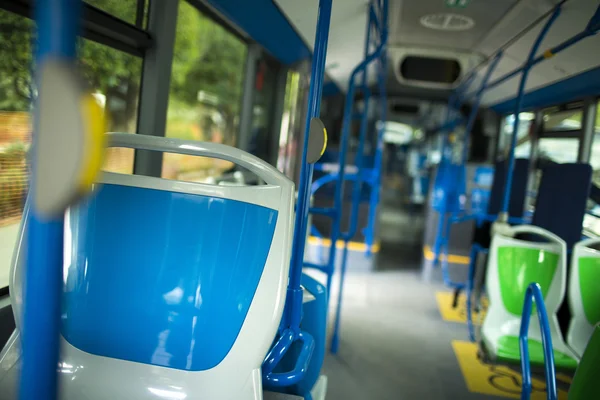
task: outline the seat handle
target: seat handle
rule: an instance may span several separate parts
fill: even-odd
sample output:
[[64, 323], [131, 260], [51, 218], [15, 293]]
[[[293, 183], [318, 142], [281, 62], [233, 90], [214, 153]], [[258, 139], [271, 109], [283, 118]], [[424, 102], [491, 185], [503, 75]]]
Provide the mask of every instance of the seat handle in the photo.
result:
[[292, 185], [288, 178], [268, 163], [253, 155], [237, 148], [217, 143], [203, 142], [145, 135], [140, 134], [120, 133], [107, 133], [109, 147], [120, 147], [190, 155], [208, 157], [220, 159], [232, 162], [247, 169], [255, 174], [268, 184], [283, 187]]
[[[268, 354], [263, 364], [263, 379], [268, 387], [287, 387], [299, 383], [304, 377], [308, 369], [315, 345], [314, 338], [308, 333], [304, 331], [295, 332], [289, 328], [284, 330], [276, 343]], [[302, 346], [296, 360], [295, 366], [291, 371], [285, 372], [273, 373], [274, 369], [295, 342], [301, 342]]]
[[519, 225], [521, 226], [511, 227], [513, 234], [524, 233], [530, 233], [538, 235], [557, 243], [566, 248], [565, 241], [557, 235], [543, 228], [532, 225]]

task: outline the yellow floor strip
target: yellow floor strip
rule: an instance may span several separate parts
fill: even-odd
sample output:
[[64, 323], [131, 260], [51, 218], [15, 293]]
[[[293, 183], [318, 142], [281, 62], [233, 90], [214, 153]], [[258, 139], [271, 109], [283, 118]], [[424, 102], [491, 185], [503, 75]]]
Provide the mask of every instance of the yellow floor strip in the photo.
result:
[[[453, 296], [453, 292], [440, 291], [436, 293], [436, 299], [442, 319], [449, 322], [467, 323], [466, 302], [466, 296], [464, 292], [459, 295], [457, 306], [456, 308], [452, 308]], [[472, 318], [473, 316], [474, 325], [480, 325], [486, 314], [488, 306], [488, 300], [484, 297], [481, 302], [482, 308], [480, 313], [473, 311]]]
[[[507, 367], [503, 366], [495, 366], [482, 363], [477, 356], [477, 345], [474, 343], [454, 340], [452, 345], [467, 387], [470, 392], [516, 399], [520, 398], [521, 390], [521, 375]], [[546, 400], [545, 382], [532, 377], [532, 383], [533, 389], [531, 395], [532, 400]], [[559, 400], [567, 400], [568, 396], [567, 392], [559, 389], [558, 396]]]
[[[448, 257], [448, 262], [452, 264], [461, 264], [468, 265], [471, 257], [449, 254]], [[425, 259], [429, 261], [433, 261], [435, 257], [434, 253], [429, 246], [423, 246], [423, 252]], [[439, 258], [440, 261], [445, 259], [445, 255], [440, 253]]]
[[[327, 238], [320, 238], [313, 236], [309, 236], [308, 241], [309, 245], [320, 245], [326, 247], [330, 247], [331, 243], [331, 240]], [[348, 249], [352, 251], [363, 252], [367, 251], [367, 244], [359, 242], [354, 242], [350, 241], [348, 244]], [[375, 253], [379, 252], [380, 248], [380, 242], [376, 242], [372, 245], [371, 252]], [[336, 249], [343, 249], [344, 245], [344, 241], [339, 239], [336, 243]]]

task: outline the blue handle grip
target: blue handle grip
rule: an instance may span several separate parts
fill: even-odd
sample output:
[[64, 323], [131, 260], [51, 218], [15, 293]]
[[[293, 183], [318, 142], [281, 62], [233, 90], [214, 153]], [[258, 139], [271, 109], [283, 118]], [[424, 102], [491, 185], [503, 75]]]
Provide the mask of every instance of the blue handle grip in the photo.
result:
[[[315, 346], [314, 338], [306, 332], [302, 331], [295, 333], [290, 329], [286, 329], [268, 355], [263, 365], [263, 379], [267, 386], [274, 387], [287, 387], [298, 383], [303, 379], [307, 371]], [[294, 369], [288, 372], [276, 373], [272, 372], [275, 367], [283, 358], [283, 357], [296, 341], [302, 342], [302, 346], [300, 352], [297, 357]]]

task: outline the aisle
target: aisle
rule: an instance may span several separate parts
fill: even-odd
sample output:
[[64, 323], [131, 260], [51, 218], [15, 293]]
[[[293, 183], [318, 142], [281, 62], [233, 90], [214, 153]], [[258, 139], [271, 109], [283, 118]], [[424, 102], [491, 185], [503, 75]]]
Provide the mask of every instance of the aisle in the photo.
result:
[[[343, 306], [341, 345], [338, 356], [327, 355], [323, 372], [329, 376], [328, 400], [389, 400], [412, 399], [453, 400], [519, 398], [520, 386], [520, 376], [504, 367], [493, 367], [480, 364], [475, 357], [475, 345], [468, 342], [466, 326], [462, 323], [443, 321], [436, 300], [436, 292], [447, 291], [442, 285], [424, 283], [418, 270], [411, 268], [402, 270], [386, 268], [384, 272], [352, 272], [348, 273]], [[533, 393], [532, 399], [542, 399], [546, 396], [541, 391]], [[490, 386], [490, 379], [495, 386]]]

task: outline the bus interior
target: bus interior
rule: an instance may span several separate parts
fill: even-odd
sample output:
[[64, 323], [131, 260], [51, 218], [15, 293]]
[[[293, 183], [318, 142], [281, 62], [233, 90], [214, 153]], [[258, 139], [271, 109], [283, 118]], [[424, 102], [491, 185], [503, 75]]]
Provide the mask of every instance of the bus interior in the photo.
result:
[[600, 1], [591, 0], [0, 0], [0, 400], [206, 400], [589, 399], [600, 398], [600, 91]]

